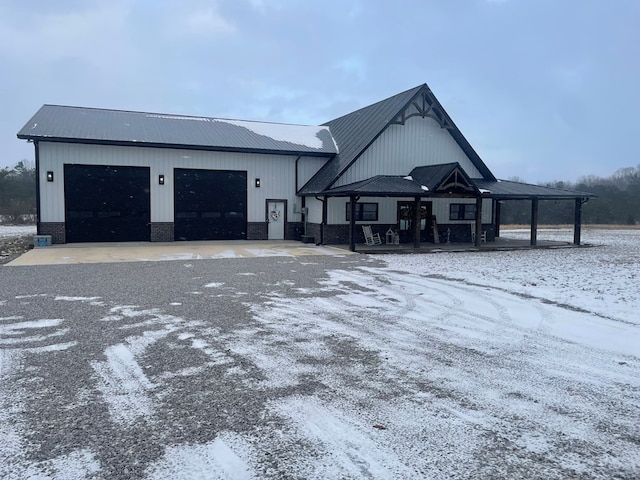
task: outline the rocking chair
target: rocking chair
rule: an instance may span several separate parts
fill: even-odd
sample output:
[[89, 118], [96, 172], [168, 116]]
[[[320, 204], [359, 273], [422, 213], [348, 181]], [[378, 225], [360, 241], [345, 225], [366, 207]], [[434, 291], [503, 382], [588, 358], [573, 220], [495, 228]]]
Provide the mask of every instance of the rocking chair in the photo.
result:
[[362, 227], [366, 245], [371, 246], [377, 245], [381, 245], [382, 241], [379, 233], [373, 233], [370, 225], [363, 225]]

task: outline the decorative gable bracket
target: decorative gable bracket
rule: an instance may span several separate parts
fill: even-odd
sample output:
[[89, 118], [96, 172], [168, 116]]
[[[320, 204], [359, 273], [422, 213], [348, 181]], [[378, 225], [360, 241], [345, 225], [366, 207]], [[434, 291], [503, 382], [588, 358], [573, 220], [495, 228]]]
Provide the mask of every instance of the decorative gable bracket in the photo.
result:
[[459, 168], [455, 168], [440, 184], [436, 189], [437, 192], [442, 193], [476, 193], [477, 189], [471, 182], [465, 173], [462, 172]]
[[399, 115], [394, 118], [390, 123], [395, 124], [404, 125], [407, 120], [412, 117], [418, 116], [423, 118], [428, 117], [437, 121], [441, 128], [451, 129], [455, 128], [448, 119], [446, 114], [439, 106], [433, 95], [427, 90], [422, 90]]

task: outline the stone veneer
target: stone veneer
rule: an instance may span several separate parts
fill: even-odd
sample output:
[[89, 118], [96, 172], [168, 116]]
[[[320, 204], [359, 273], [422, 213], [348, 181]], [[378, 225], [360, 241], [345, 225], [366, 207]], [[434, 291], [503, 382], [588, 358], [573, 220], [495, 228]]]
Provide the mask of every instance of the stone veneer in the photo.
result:
[[174, 231], [174, 222], [151, 222], [150, 242], [172, 242], [175, 240]]
[[268, 224], [265, 222], [247, 222], [247, 240], [264, 240], [268, 239]]
[[66, 243], [66, 230], [64, 222], [40, 222], [39, 227], [39, 235], [52, 235], [52, 244], [62, 244]]

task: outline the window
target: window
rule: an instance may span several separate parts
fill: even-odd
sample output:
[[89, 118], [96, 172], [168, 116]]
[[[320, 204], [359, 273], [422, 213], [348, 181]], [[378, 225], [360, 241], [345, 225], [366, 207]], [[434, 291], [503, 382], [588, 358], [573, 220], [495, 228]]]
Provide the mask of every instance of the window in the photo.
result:
[[[378, 221], [378, 203], [356, 203], [356, 216], [355, 221]], [[346, 202], [346, 221], [350, 221], [350, 216], [351, 206], [350, 202]]]
[[476, 220], [476, 204], [450, 204], [450, 220]]

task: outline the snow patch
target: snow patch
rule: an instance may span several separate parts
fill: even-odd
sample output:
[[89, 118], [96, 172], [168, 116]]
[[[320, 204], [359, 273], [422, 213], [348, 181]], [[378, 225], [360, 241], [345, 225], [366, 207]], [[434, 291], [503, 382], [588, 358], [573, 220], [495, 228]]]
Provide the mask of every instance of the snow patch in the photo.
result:
[[235, 434], [227, 433], [219, 436], [212, 442], [204, 444], [171, 446], [166, 449], [163, 457], [152, 466], [147, 469], [149, 480], [179, 479], [202, 480], [216, 479], [237, 480], [250, 480], [258, 478], [249, 465], [248, 461], [250, 457], [249, 448], [243, 440]]
[[300, 145], [315, 149], [322, 149], [324, 145], [322, 140], [317, 136], [322, 132], [326, 132], [329, 136], [329, 131], [328, 127], [320, 126], [312, 126], [285, 124], [269, 123], [246, 121], [231, 120], [213, 119], [213, 121], [225, 123], [245, 128], [259, 135], [268, 137], [274, 140]]

